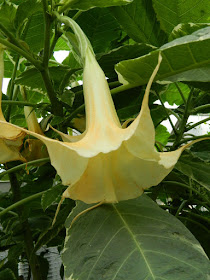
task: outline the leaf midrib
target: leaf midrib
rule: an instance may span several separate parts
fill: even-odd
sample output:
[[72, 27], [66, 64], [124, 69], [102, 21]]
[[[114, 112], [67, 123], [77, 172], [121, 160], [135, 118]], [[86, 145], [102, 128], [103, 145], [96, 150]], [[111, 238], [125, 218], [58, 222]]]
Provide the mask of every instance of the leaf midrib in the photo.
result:
[[[205, 60], [200, 62], [197, 62], [186, 67], [181, 68], [177, 70], [172, 69], [174, 70], [173, 71], [162, 74], [157, 74], [157, 78], [155, 78], [155, 82], [157, 80], [162, 80], [166, 78], [169, 78], [181, 73], [192, 70], [197, 69], [204, 67], [209, 67], [210, 65], [210, 59]], [[134, 73], [137, 75], [145, 82], [143, 83], [139, 83], [129, 82], [128, 80], [128, 88], [136, 87], [144, 84], [147, 83], [148, 79], [143, 79], [145, 78], [140, 77], [138, 73]], [[116, 68], [121, 67], [126, 67], [122, 65], [130, 60], [125, 60], [123, 61], [118, 63], [115, 67], [117, 72], [118, 72], [118, 69]], [[154, 54], [155, 53], [159, 53], [161, 50], [162, 55], [164, 55], [166, 60], [167, 56], [164, 54], [164, 50], [158, 49], [153, 52], [153, 56]], [[126, 81], [127, 81], [127, 75], [125, 76], [121, 74], [121, 71], [119, 71], [119, 72]], [[137, 60], [135, 61], [142, 59], [142, 57], [138, 57], [140, 58], [130, 59], [131, 60]], [[172, 47], [165, 49], [168, 50], [178, 46], [172, 46]], [[190, 48], [189, 41], [186, 45]], [[147, 55], [146, 56], [152, 55], [152, 53]], [[148, 63], [144, 62], [143, 63], [148, 65]], [[168, 62], [168, 64], [171, 69], [171, 66]], [[181, 44], [181, 45], [185, 45], [186, 44]], [[210, 40], [210, 39], [206, 39], [209, 40]]]
[[143, 251], [140, 246], [136, 238], [132, 232], [129, 226], [125, 220], [122, 216], [120, 212], [119, 212], [117, 208], [113, 203], [112, 205], [113, 209], [114, 209], [121, 220], [124, 226], [128, 232], [136, 246], [139, 252], [143, 258], [147, 267], [148, 267], [149, 272], [154, 280], [155, 280], [155, 277], [153, 273], [149, 263], [146, 258]]

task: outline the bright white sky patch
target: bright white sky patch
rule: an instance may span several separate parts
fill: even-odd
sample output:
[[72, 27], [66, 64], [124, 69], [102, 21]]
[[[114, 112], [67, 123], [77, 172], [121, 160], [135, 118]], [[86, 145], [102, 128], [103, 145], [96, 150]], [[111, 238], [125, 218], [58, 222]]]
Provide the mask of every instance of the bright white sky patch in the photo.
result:
[[11, 78], [4, 78], [3, 81], [2, 91], [5, 95], [7, 90], [7, 89], [10, 79]]
[[69, 51], [62, 50], [64, 51], [58, 51], [54, 52], [54, 54], [53, 55], [57, 62], [62, 63], [65, 58], [69, 55]]

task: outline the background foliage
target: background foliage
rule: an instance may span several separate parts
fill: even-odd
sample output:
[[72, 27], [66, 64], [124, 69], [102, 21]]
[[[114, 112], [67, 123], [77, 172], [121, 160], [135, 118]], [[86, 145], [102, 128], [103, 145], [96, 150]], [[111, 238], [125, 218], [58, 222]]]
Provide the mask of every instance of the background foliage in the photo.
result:
[[[5, 57], [5, 77], [10, 79], [9, 86], [3, 97], [3, 109], [6, 119], [17, 125], [27, 127], [23, 110], [24, 105], [31, 105], [41, 121], [41, 126], [44, 132], [48, 123], [63, 132], [70, 131], [72, 127], [81, 133], [84, 129], [84, 103], [82, 87], [78, 83], [82, 78], [82, 68], [74, 41], [74, 35], [71, 30], [57, 21], [53, 11], [62, 13], [76, 20], [90, 40], [99, 63], [108, 79], [116, 109], [121, 122], [137, 116], [139, 111], [146, 84], [157, 62], [158, 51], [162, 51], [163, 61], [157, 76], [158, 83], [153, 84], [150, 97], [150, 110], [156, 130], [156, 149], [161, 150], [172, 151], [182, 144], [206, 135], [196, 136], [191, 134], [190, 130], [200, 124], [210, 120], [210, 55], [210, 4], [208, 0], [169, 0], [82, 0], [78, 1], [0, 0], [0, 43], [6, 46]], [[58, 215], [55, 225], [51, 226], [60, 197], [65, 188], [47, 158], [25, 165], [14, 161], [1, 166], [0, 180], [10, 180], [11, 187], [9, 191], [0, 193], [1, 218], [0, 237], [0, 252], [8, 251], [8, 256], [0, 260], [0, 279], [22, 279], [18, 271], [18, 263], [27, 261], [30, 265], [29, 276], [31, 271], [35, 280], [47, 279], [48, 268], [44, 254], [37, 256], [37, 251], [42, 247], [56, 246], [59, 251], [63, 251], [66, 232], [64, 224], [66, 220], [67, 236], [63, 258], [65, 267], [66, 279], [89, 279], [139, 279], [187, 279], [208, 279], [207, 259], [198, 242], [199, 241], [206, 254], [210, 256], [209, 241], [209, 228], [210, 148], [210, 140], [196, 144], [183, 154], [173, 171], [159, 185], [152, 188], [143, 196], [136, 200], [123, 202], [118, 205], [103, 206], [86, 214], [69, 230], [69, 226], [73, 216], [87, 206], [79, 203], [72, 214], [75, 203], [69, 199], [64, 202]], [[68, 50], [69, 54], [62, 63], [58, 63], [53, 56], [54, 51]], [[160, 123], [167, 118], [171, 124], [171, 115], [176, 116], [176, 123], [170, 132]], [[206, 118], [199, 123], [193, 124], [188, 122], [189, 116], [205, 114]], [[27, 93], [27, 100], [23, 100], [20, 91], [20, 85], [25, 86]], [[58, 138], [57, 134], [51, 130], [44, 133], [49, 137]], [[170, 105], [177, 104], [175, 109], [166, 108], [164, 104], [166, 100]], [[121, 233], [113, 239], [116, 233]]]

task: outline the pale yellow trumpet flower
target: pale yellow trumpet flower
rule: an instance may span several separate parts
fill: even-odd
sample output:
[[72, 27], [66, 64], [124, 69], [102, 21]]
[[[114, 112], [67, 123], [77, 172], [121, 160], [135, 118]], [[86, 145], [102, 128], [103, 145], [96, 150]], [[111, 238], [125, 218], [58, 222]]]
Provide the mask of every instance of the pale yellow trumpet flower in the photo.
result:
[[24, 157], [21, 156], [20, 151], [19, 153], [25, 134], [20, 128], [14, 126], [10, 126], [6, 121], [3, 114], [1, 106], [2, 94], [2, 86], [4, 74], [4, 48], [1, 44], [0, 47], [0, 122], [1, 120], [0, 127], [0, 163], [6, 163], [6, 162], [18, 160], [25, 161]]
[[39, 134], [23, 130], [41, 140], [46, 144], [52, 164], [55, 168], [60, 176], [64, 185], [69, 186], [63, 194], [63, 198], [71, 198], [75, 200], [81, 200], [87, 203], [95, 203], [99, 202], [112, 203], [137, 197], [141, 195], [144, 190], [156, 185], [162, 181], [168, 174], [172, 170], [183, 150], [190, 145], [186, 145], [175, 151], [171, 152], [157, 152], [154, 146], [155, 142], [155, 131], [148, 105], [148, 101], [151, 84], [158, 70], [161, 60], [161, 56], [159, 56], [159, 62], [153, 73], [147, 86], [140, 113], [130, 126], [124, 129], [121, 127], [111, 96], [105, 76], [97, 62], [92, 52], [88, 48], [84, 69], [84, 77], [83, 82], [86, 109], [87, 127], [85, 132], [79, 136], [71, 136], [60, 133], [64, 142], [51, 139]]
[[148, 105], [149, 94], [151, 85], [158, 70], [162, 59], [160, 54], [158, 63], [148, 83], [143, 100], [140, 113], [136, 119], [126, 128], [122, 127], [117, 115], [105, 75], [96, 60], [92, 49], [88, 40], [78, 25], [72, 20], [66, 17], [61, 17], [60, 20], [72, 27], [79, 43], [81, 55], [84, 64], [83, 83], [83, 88], [85, 101], [86, 117], [86, 129], [83, 134], [76, 136], [70, 136], [58, 131], [64, 142], [51, 139], [42, 135], [22, 129], [25, 132], [32, 135], [41, 140], [46, 144], [51, 161], [61, 178], [63, 184], [69, 186], [63, 194], [63, 198], [69, 198], [82, 201], [89, 204], [101, 202], [108, 203], [114, 203], [123, 200], [135, 198], [139, 196], [147, 189], [158, 184], [170, 173], [180, 156], [183, 150], [196, 141], [181, 147], [177, 151], [167, 152], [158, 152], [155, 148], [155, 131]]
[[[28, 138], [24, 143], [24, 148], [22, 152], [21, 153], [24, 158], [28, 161], [30, 161], [48, 157], [48, 155], [46, 147], [42, 141], [38, 139], [32, 139]], [[29, 106], [24, 106], [24, 111], [25, 117], [27, 124], [28, 130], [39, 134], [44, 136], [44, 134], [37, 120], [36, 114], [34, 108], [33, 108]], [[20, 85], [20, 90], [23, 97], [23, 99], [27, 101], [27, 95], [25, 87], [21, 86]]]
[[[46, 147], [42, 141], [38, 139], [26, 139], [25, 143], [24, 144], [24, 148], [21, 154], [22, 154], [23, 157], [28, 161], [38, 160], [39, 159], [48, 157], [48, 153]], [[24, 108], [24, 112], [28, 127], [28, 130], [39, 134], [44, 136], [44, 134], [37, 120], [37, 118], [35, 112], [33, 108], [28, 106], [25, 106]]]

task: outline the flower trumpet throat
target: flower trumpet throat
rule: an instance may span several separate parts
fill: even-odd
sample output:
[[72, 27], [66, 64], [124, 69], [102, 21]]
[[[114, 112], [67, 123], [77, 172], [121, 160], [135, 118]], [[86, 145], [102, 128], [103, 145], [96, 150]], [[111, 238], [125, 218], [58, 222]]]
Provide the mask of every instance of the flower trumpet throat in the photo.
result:
[[12, 126], [8, 123], [6, 121], [3, 114], [1, 106], [2, 94], [2, 86], [4, 74], [4, 49], [2, 45], [0, 45], [0, 122], [1, 120], [0, 127], [0, 163], [6, 163], [6, 162], [18, 160], [25, 161], [24, 156], [23, 158], [19, 152], [22, 145], [23, 140], [25, 136], [25, 132], [24, 132], [20, 129], [18, 127]]

